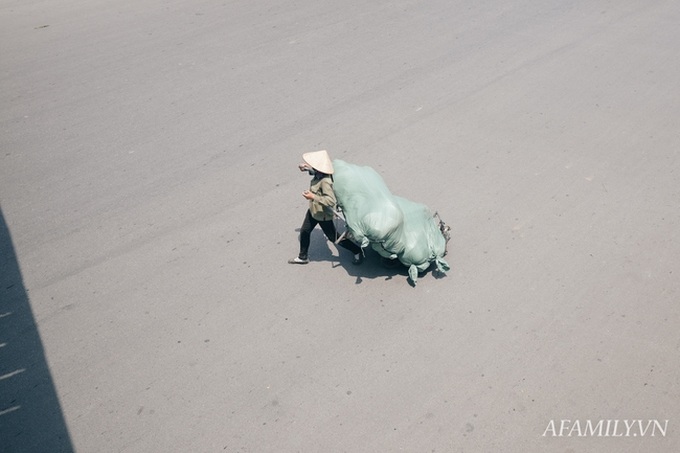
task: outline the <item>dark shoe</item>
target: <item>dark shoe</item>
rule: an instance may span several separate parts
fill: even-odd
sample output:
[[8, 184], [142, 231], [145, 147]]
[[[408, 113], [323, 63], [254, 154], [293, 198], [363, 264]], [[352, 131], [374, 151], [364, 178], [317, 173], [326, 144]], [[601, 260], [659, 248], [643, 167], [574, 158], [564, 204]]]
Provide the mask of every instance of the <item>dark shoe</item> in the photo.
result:
[[287, 261], [290, 264], [308, 264], [309, 262], [309, 260], [305, 258], [306, 259], [303, 259], [299, 257], [296, 257]]
[[355, 255], [354, 256], [352, 263], [352, 264], [357, 265], [358, 265], [362, 264], [364, 260], [364, 256], [363, 253], [359, 253]]

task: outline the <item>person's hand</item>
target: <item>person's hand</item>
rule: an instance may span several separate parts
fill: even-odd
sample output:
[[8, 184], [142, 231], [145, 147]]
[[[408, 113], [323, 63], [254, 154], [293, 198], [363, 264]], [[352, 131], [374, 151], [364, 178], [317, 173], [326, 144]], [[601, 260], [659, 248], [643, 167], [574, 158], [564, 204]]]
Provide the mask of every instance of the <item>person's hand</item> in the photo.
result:
[[304, 198], [308, 199], [309, 200], [314, 200], [314, 194], [308, 190], [305, 190], [302, 194]]
[[308, 171], [311, 169], [308, 164], [304, 163], [299, 163], [298, 166], [299, 170], [302, 172]]

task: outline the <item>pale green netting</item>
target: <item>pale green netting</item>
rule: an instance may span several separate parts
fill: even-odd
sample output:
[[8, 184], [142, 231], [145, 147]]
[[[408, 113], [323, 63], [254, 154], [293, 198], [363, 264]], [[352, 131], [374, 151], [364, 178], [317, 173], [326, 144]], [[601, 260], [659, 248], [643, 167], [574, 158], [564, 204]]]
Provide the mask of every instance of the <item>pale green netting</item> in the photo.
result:
[[442, 274], [450, 269], [443, 257], [446, 253], [446, 239], [432, 213], [427, 206], [391, 194], [381, 176], [370, 167], [353, 165], [337, 159], [333, 161], [334, 170], [334, 189], [338, 203], [342, 210], [350, 233], [363, 248], [369, 245], [381, 255], [387, 258], [398, 258], [404, 265], [409, 266], [409, 275], [414, 284], [417, 280], [418, 271], [425, 271], [433, 262]]

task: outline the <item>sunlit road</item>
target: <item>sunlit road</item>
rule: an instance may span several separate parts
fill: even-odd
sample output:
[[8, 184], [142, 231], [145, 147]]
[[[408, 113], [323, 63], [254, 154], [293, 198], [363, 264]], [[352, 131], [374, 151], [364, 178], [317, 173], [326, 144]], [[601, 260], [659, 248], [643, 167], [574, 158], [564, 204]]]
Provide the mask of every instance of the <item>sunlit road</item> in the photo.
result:
[[[0, 202], [4, 219], [0, 331], [0, 437], [3, 451], [152, 452], [680, 452], [680, 209], [680, 3], [668, 0], [632, 1], [332, 1], [24, 0], [0, 2]], [[297, 253], [297, 230], [303, 219], [308, 178], [296, 169], [302, 152], [327, 149], [333, 157], [376, 168], [394, 194], [427, 204], [453, 226], [446, 278], [428, 272], [410, 286], [405, 269], [384, 269], [374, 252], [357, 268], [317, 230], [312, 238], [311, 264], [293, 267], [285, 262]], [[620, 420], [618, 431], [585, 431], [586, 421]], [[625, 430], [624, 420], [657, 421], [656, 431]]]

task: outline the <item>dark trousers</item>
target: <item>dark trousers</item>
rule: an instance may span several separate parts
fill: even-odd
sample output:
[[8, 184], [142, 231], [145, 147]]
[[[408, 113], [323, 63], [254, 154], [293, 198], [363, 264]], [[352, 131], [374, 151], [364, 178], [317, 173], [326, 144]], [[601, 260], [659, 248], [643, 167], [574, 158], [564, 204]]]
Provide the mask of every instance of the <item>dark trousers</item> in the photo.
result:
[[[333, 220], [324, 221], [320, 221], [313, 218], [310, 211], [308, 209], [300, 230], [300, 249], [299, 258], [303, 259], [307, 259], [310, 242], [311, 233], [318, 223], [328, 240], [335, 243], [338, 237], [336, 229]], [[350, 240], [346, 238], [336, 244], [356, 254], [361, 253], [361, 248]]]

